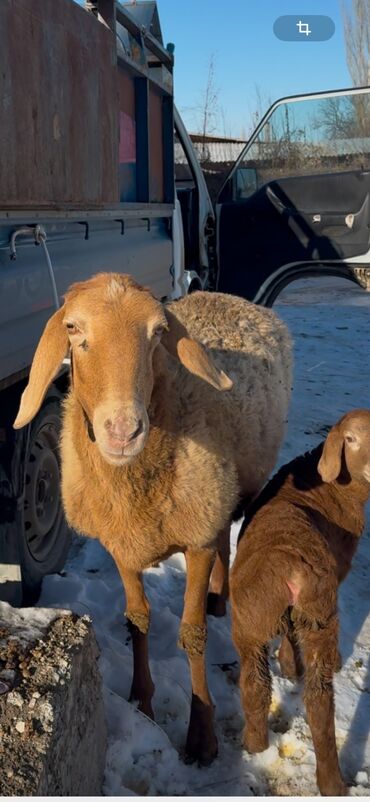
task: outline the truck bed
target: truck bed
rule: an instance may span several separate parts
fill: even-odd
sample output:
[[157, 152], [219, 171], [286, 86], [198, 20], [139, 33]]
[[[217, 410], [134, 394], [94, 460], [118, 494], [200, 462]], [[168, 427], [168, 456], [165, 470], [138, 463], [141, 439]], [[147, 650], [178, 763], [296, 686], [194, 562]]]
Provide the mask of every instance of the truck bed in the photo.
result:
[[[41, 219], [47, 235], [46, 243], [52, 263], [54, 275], [60, 300], [70, 284], [77, 280], [83, 280], [100, 271], [116, 271], [131, 273], [138, 282], [150, 287], [159, 299], [170, 295], [173, 289], [171, 272], [173, 252], [170, 230], [171, 214], [163, 209], [145, 211], [141, 208], [134, 217], [108, 218], [100, 217], [81, 222], [59, 216], [54, 219]], [[33, 235], [16, 239], [16, 260], [10, 260], [10, 235], [18, 226], [0, 223], [0, 388], [12, 383], [28, 373], [36, 345], [46, 322], [55, 309], [55, 303], [45, 255], [42, 245], [36, 246]]]

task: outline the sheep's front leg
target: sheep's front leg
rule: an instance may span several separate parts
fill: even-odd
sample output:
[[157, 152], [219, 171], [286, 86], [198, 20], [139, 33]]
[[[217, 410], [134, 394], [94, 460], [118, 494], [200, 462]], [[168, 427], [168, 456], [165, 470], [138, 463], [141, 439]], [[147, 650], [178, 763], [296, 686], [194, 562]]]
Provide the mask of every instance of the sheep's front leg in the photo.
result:
[[220, 532], [218, 536], [216, 560], [212, 571], [208, 596], [207, 601], [207, 613], [220, 618], [226, 614], [226, 602], [229, 596], [229, 572], [230, 550], [230, 524], [225, 529]]
[[189, 760], [197, 760], [204, 765], [210, 764], [216, 756], [218, 751], [217, 739], [214, 730], [214, 720], [213, 707], [208, 688], [206, 674], [205, 654], [206, 640], [206, 601], [209, 579], [214, 559], [214, 552], [210, 550], [203, 550], [195, 551], [191, 550], [185, 553], [187, 568], [187, 575], [184, 608], [179, 635], [179, 645], [186, 650], [190, 666], [192, 686], [192, 696], [191, 711], [186, 746], [186, 755]]
[[154, 716], [151, 702], [154, 692], [154, 686], [150, 672], [148, 653], [148, 634], [150, 619], [150, 610], [149, 603], [145, 595], [141, 574], [127, 569], [117, 562], [117, 555], [114, 556], [123, 582], [126, 596], [126, 616], [129, 622], [129, 627], [132, 638], [133, 652], [133, 678], [130, 695], [130, 699], [139, 701], [138, 709], [154, 720]]

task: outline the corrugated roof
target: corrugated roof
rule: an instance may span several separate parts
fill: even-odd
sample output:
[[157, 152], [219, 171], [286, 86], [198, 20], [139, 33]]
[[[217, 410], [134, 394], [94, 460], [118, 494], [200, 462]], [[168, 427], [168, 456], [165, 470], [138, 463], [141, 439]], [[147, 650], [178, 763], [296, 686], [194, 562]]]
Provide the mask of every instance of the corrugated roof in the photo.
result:
[[[241, 140], [230, 140], [219, 138], [214, 138], [215, 141], [210, 141], [206, 142], [193, 140], [193, 144], [197, 157], [200, 162], [222, 163], [227, 162], [234, 162], [237, 158], [245, 145], [245, 142]], [[175, 144], [175, 162], [179, 164], [184, 163], [187, 161], [181, 145]]]
[[204, 135], [200, 133], [190, 133], [189, 135], [192, 141], [195, 142], [218, 143], [216, 142], [225, 143], [237, 143], [246, 144], [247, 140], [241, 138], [220, 136], [210, 135]]

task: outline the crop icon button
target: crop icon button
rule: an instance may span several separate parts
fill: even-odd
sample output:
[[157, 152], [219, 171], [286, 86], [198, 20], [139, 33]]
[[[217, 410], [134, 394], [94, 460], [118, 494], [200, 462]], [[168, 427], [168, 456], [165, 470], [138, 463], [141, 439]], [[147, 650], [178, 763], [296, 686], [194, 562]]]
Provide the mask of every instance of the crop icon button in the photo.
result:
[[307, 36], [312, 34], [312, 32], [309, 27], [309, 23], [299, 20], [297, 24], [298, 32], [306, 35]]
[[331, 38], [335, 32], [335, 23], [330, 17], [323, 15], [312, 15], [285, 15], [276, 19], [273, 26], [274, 33], [280, 40], [297, 42], [298, 41], [325, 41]]

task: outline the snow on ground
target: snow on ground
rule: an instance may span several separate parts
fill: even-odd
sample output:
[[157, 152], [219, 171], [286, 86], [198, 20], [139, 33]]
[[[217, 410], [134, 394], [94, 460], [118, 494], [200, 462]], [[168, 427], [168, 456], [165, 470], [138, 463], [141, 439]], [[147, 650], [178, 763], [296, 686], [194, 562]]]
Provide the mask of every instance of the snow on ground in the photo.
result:
[[[100, 666], [103, 678], [109, 737], [104, 793], [108, 795], [192, 795], [225, 796], [317, 794], [314, 753], [302, 701], [302, 687], [280, 677], [275, 644], [271, 647], [271, 667], [273, 675], [273, 696], [270, 718], [270, 748], [260, 756], [250, 756], [240, 747], [243, 722], [238, 692], [236, 654], [230, 638], [230, 619], [209, 618], [208, 663], [210, 688], [216, 705], [216, 722], [219, 741], [219, 758], [208, 768], [185, 765], [181, 758], [189, 718], [190, 684], [186, 656], [176, 645], [184, 592], [184, 560], [180, 554], [146, 573], [145, 585], [153, 609], [150, 637], [151, 668], [156, 687], [154, 702], [156, 721], [155, 725], [127, 701], [131, 679], [131, 643], [123, 614], [124, 602], [122, 586], [112, 559], [96, 541], [75, 539], [64, 573], [46, 579], [39, 606], [65, 607], [91, 615], [101, 650]], [[289, 425], [279, 465], [317, 444], [340, 415], [352, 408], [370, 405], [370, 363], [369, 344], [370, 296], [346, 281], [324, 280], [300, 282], [284, 292], [275, 308], [291, 329], [295, 342], [295, 379]], [[350, 575], [340, 590], [342, 672], [335, 677], [337, 742], [345, 778], [352, 784], [351, 795], [370, 795], [370, 658], [370, 525], [360, 544]], [[234, 544], [239, 527], [233, 526]]]
[[27, 647], [38, 639], [43, 637], [50, 626], [61, 614], [65, 615], [65, 610], [52, 609], [42, 608], [43, 609], [28, 608], [16, 609], [6, 602], [0, 600], [0, 616], [1, 626], [10, 630], [13, 638], [14, 636], [22, 647]]

